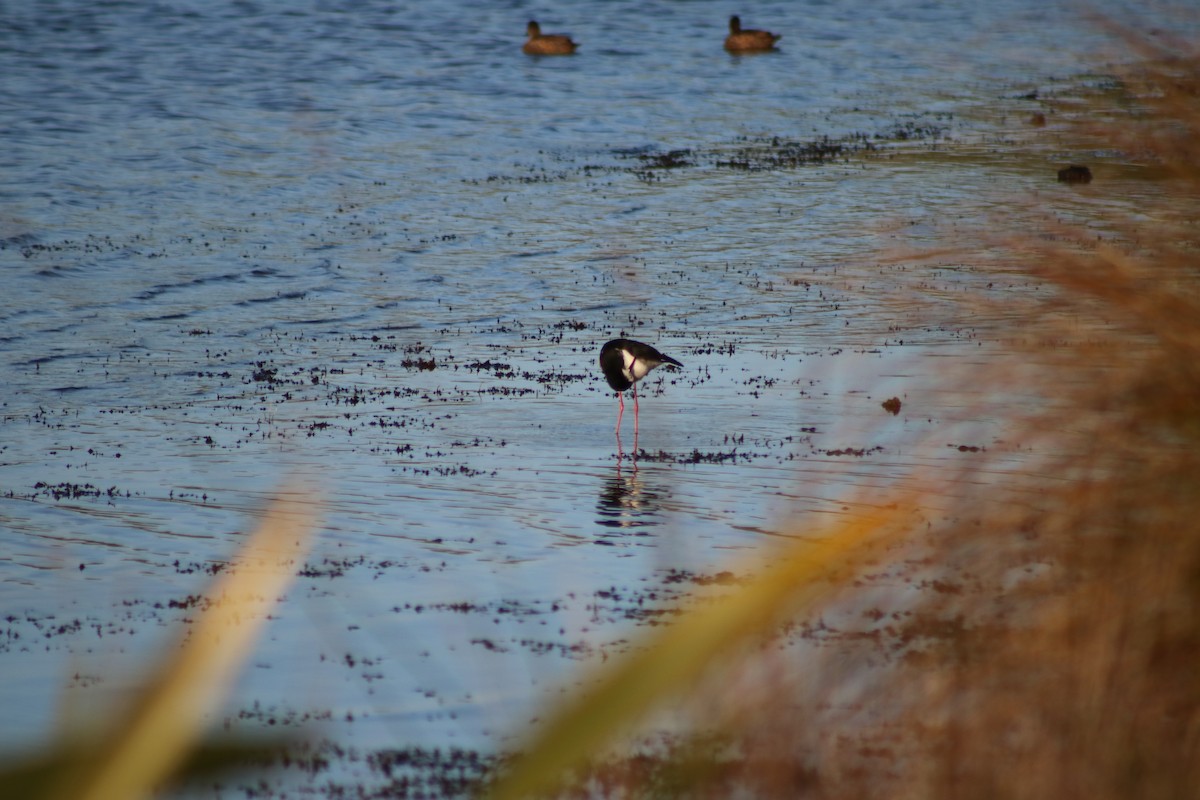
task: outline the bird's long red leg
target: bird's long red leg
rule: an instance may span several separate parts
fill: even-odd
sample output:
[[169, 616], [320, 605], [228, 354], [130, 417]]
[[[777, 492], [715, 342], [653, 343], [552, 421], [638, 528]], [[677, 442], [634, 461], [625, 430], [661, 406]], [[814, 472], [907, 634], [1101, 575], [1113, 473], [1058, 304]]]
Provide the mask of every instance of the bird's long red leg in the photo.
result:
[[634, 384], [633, 389], [633, 395], [635, 410], [635, 439], [638, 432], [638, 422], [639, 418], [638, 409], [638, 398], [637, 393], [636, 384]]
[[[633, 440], [633, 448], [632, 452], [633, 466], [635, 473], [637, 469], [637, 461], [636, 461], [638, 450], [638, 434], [636, 424], [635, 425], [635, 434]], [[635, 419], [636, 421], [636, 414]]]
[[624, 409], [623, 397], [622, 393], [618, 392], [618, 398], [620, 403], [618, 417], [615, 429], [619, 436], [620, 427]]

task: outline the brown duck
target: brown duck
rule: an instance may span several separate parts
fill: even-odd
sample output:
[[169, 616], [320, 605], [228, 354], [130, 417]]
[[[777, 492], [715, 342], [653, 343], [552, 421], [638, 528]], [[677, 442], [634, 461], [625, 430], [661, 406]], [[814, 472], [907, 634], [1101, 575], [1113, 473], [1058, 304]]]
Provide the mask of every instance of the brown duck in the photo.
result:
[[726, 38], [724, 44], [725, 49], [732, 53], [760, 52], [773, 50], [775, 43], [782, 36], [762, 30], [752, 29], [742, 29], [739, 16], [735, 15], [730, 18], [729, 24], [730, 32]]
[[538, 22], [531, 20], [527, 26], [528, 39], [523, 46], [523, 52], [532, 55], [568, 55], [574, 53], [578, 45], [568, 36], [559, 34], [542, 34]]

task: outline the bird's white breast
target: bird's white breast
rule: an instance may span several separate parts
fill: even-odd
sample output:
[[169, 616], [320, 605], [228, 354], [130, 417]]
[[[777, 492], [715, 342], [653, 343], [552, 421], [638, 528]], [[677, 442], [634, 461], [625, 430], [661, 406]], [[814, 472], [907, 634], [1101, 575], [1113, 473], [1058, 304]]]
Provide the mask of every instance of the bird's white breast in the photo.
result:
[[629, 352], [623, 350], [622, 353], [624, 365], [623, 371], [627, 379], [634, 382], [638, 381], [642, 378], [650, 371], [651, 367], [647, 362], [638, 359]]

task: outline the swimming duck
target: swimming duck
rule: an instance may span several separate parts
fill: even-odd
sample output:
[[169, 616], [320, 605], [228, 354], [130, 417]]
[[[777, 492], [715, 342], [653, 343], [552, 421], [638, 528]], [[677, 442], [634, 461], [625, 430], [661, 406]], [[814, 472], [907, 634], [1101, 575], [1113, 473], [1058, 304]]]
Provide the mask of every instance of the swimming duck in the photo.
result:
[[578, 45], [569, 36], [558, 34], [542, 34], [538, 22], [531, 20], [527, 27], [528, 39], [523, 46], [523, 52], [532, 55], [565, 55], [574, 53]]
[[729, 25], [730, 31], [724, 42], [725, 49], [732, 53], [757, 52], [773, 50], [775, 42], [782, 36], [762, 30], [752, 29], [742, 29], [740, 19], [736, 14], [730, 17]]

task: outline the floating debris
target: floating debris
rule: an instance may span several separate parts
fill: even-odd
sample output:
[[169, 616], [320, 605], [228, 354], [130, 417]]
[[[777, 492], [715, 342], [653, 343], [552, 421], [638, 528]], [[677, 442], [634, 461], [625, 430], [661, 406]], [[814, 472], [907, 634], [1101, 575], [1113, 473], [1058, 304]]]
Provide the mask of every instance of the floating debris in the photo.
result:
[[1071, 165], [1062, 169], [1058, 170], [1057, 176], [1058, 182], [1071, 183], [1082, 183], [1086, 184], [1092, 181], [1092, 174], [1089, 168], [1084, 165]]

